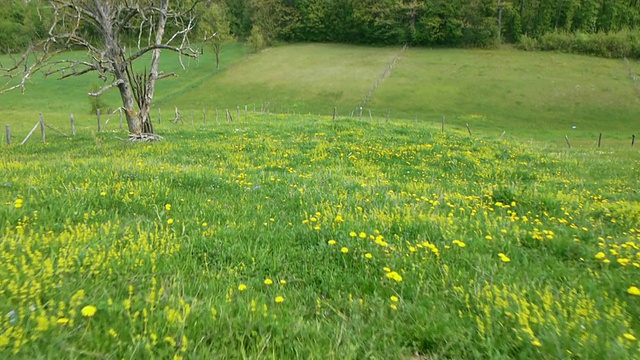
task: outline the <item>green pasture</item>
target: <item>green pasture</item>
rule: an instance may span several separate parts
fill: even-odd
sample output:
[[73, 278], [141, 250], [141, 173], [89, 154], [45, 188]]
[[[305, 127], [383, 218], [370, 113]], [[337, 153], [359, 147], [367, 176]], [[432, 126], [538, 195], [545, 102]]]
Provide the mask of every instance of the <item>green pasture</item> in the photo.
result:
[[56, 135], [44, 145], [34, 140], [23, 146], [0, 146], [0, 343], [1, 358], [96, 358], [253, 359], [264, 358], [383, 359], [638, 358], [640, 331], [640, 204], [639, 155], [629, 147], [616, 149], [542, 150], [511, 141], [485, 138], [450, 129], [444, 134], [427, 123], [397, 120], [387, 122], [302, 115], [250, 115], [230, 123], [160, 124], [165, 141], [137, 145], [117, 140], [126, 133], [84, 131], [71, 139]]
[[[573, 147], [594, 147], [602, 131], [604, 146], [629, 146], [638, 129], [637, 110], [639, 104], [640, 88], [635, 87], [625, 61], [547, 52], [527, 52], [511, 50], [422, 49], [378, 48], [325, 44], [297, 44], [270, 48], [257, 54], [247, 54], [242, 44], [231, 44], [222, 49], [222, 71], [214, 72], [213, 53], [208, 49], [199, 61], [185, 61], [186, 70], [181, 69], [177, 57], [167, 52], [161, 62], [164, 72], [176, 72], [179, 76], [162, 81], [158, 85], [153, 116], [157, 118], [159, 108], [164, 120], [173, 120], [176, 106], [187, 121], [204, 121], [203, 108], [209, 119], [214, 119], [216, 108], [221, 119], [228, 108], [233, 115], [238, 108], [253, 111], [331, 115], [335, 106], [340, 116], [361, 116], [357, 107], [395, 57], [399, 57], [390, 75], [379, 86], [362, 110], [362, 118], [385, 119], [390, 110], [390, 118], [429, 123], [438, 128], [444, 115], [447, 127], [462, 129], [468, 124], [473, 134], [494, 137], [504, 136], [545, 145], [565, 146], [565, 136], [569, 136]], [[82, 125], [96, 123], [89, 111], [88, 90], [100, 80], [91, 76], [61, 81], [35, 76], [23, 96], [17, 92], [3, 95], [0, 104], [0, 113], [7, 124], [11, 124], [20, 135], [28, 131], [41, 111], [53, 123], [65, 124], [71, 111]], [[103, 100], [112, 109], [119, 107], [118, 93], [111, 91]], [[636, 74], [640, 72], [640, 63], [630, 59], [630, 69]]]

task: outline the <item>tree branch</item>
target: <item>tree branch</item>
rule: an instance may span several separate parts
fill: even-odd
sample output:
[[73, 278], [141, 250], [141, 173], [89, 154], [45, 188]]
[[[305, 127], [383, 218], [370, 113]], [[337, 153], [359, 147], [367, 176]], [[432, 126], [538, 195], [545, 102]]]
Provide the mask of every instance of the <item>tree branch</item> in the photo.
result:
[[114, 82], [104, 87], [98, 91], [96, 92], [91, 92], [87, 94], [90, 96], [96, 97], [101, 95], [105, 92], [109, 90], [114, 87], [118, 86], [124, 83], [125, 82], [121, 79], [119, 79]]

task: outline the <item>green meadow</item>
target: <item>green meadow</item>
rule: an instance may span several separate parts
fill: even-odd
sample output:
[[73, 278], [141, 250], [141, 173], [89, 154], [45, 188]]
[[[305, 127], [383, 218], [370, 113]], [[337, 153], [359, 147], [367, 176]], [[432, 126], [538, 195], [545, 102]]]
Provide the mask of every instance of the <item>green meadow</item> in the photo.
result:
[[[159, 84], [157, 100], [164, 119], [155, 128], [165, 141], [137, 144], [122, 141], [117, 115], [105, 115], [106, 129], [98, 133], [86, 94], [95, 79], [81, 78], [63, 82], [34, 78], [25, 94], [11, 93], [0, 96], [0, 116], [13, 130], [12, 146], [0, 145], [0, 358], [255, 359], [261, 358], [384, 359], [635, 359], [640, 357], [640, 189], [638, 144], [631, 148], [638, 97], [624, 61], [561, 54], [490, 50], [399, 49], [325, 45], [289, 45], [250, 55], [238, 44], [226, 49], [222, 70], [215, 74], [209, 53], [182, 72], [176, 58], [164, 57], [165, 71], [176, 70], [179, 76]], [[69, 133], [68, 113], [76, 115], [77, 136], [68, 138], [49, 130], [44, 145], [35, 134], [24, 146], [19, 144], [41, 113], [49, 125]], [[395, 57], [400, 58], [362, 111], [348, 117]], [[174, 106], [178, 106], [184, 119], [172, 124]], [[117, 95], [109, 94], [103, 101], [117, 108]], [[599, 132], [604, 132], [603, 147], [596, 147]], [[566, 147], [564, 135], [570, 136], [573, 148]], [[227, 107], [235, 119], [225, 120]], [[340, 116], [332, 120], [334, 106]]]

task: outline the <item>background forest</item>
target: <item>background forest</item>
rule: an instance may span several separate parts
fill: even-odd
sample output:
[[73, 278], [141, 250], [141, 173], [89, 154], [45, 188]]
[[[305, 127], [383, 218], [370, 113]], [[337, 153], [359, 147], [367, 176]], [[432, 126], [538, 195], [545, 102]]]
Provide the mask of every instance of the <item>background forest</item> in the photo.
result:
[[[636, 0], [376, 0], [216, 0], [206, 2], [202, 12], [208, 14], [198, 26], [203, 29], [218, 31], [231, 38], [246, 40], [255, 50], [279, 42], [325, 42], [376, 45], [397, 45], [457, 47], [493, 47], [501, 43], [512, 43], [529, 50], [537, 49], [584, 53], [608, 57], [640, 57], [640, 37], [636, 32], [640, 17], [640, 6]], [[47, 30], [48, 12], [44, 2], [17, 0], [0, 1], [0, 51], [7, 52], [23, 49], [32, 39], [46, 36]], [[132, 25], [132, 39], [137, 36]]]

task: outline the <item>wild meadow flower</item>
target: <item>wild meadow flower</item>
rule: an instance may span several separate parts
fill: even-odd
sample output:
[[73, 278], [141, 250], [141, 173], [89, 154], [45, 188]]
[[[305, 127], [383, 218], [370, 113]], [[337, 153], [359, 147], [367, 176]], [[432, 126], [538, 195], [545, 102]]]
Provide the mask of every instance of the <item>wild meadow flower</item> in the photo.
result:
[[596, 259], [601, 260], [605, 258], [607, 256], [603, 253], [605, 252], [598, 252], [595, 256]]
[[93, 317], [95, 314], [97, 310], [98, 309], [94, 306], [90, 305], [83, 307], [81, 311], [82, 316], [87, 317]]
[[403, 281], [403, 279], [401, 275], [394, 271], [393, 271], [386, 273], [386, 277], [393, 280], [397, 282], [399, 282]]
[[58, 319], [57, 319], [56, 323], [61, 325], [65, 325], [69, 323], [70, 319], [66, 318], [67, 317], [63, 317]]
[[329, 240], [328, 243], [330, 245], [335, 245], [337, 242], [336, 241], [332, 239], [333, 240]]
[[349, 234], [350, 237], [355, 237], [353, 238], [357, 237], [357, 233], [355, 231], [351, 231]]
[[363, 256], [365, 256], [365, 258], [370, 259], [374, 258], [373, 257], [371, 253], [367, 253]]
[[169, 218], [167, 221], [167, 222], [168, 225], [172, 225], [174, 223], [174, 219], [173, 218]]
[[243, 284], [240, 284], [238, 287], [238, 291], [245, 291], [247, 289], [247, 285]]
[[459, 240], [455, 240], [452, 242], [455, 246], [456, 245], [459, 247], [466, 247], [466, 244], [463, 242]]
[[512, 260], [503, 253], [499, 253], [498, 256], [499, 256], [501, 261], [505, 263], [507, 263], [511, 261]]
[[284, 279], [281, 279], [280, 282], [281, 285], [286, 285], [287, 283], [288, 282]]
[[635, 286], [632, 286], [627, 289], [628, 294], [636, 296], [640, 296], [640, 288], [639, 288]]
[[400, 299], [396, 296], [391, 296], [390, 299], [392, 302], [398, 302], [399, 300]]
[[276, 304], [277, 303], [282, 303], [284, 300], [283, 296], [276, 296], [274, 300]]
[[622, 336], [626, 339], [630, 341], [635, 341], [638, 339], [635, 336], [629, 333], [626, 333]]
[[15, 200], [14, 204], [14, 208], [18, 209], [22, 207], [23, 205], [23, 200], [19, 198]]
[[273, 283], [273, 281], [269, 278], [268, 278], [264, 280], [264, 284], [267, 285], [272, 285]]
[[170, 211], [172, 207], [172, 205], [167, 203], [165, 206], [165, 210], [168, 211]]
[[532, 344], [533, 345], [537, 347], [541, 347], [542, 345], [540, 341], [536, 339], [531, 342]]
[[349, 251], [350, 250], [346, 247], [343, 247], [342, 246], [341, 251], [343, 254], [347, 254]]

